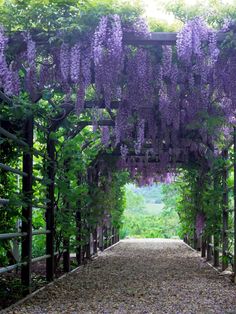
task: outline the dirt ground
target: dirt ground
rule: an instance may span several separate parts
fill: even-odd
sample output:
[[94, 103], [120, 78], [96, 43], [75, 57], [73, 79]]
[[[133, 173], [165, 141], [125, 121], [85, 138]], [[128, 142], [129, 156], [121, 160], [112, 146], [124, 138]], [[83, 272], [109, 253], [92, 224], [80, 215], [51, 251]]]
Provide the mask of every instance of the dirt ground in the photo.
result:
[[137, 240], [122, 240], [119, 244], [104, 252], [96, 259], [41, 291], [29, 300], [17, 307], [4, 311], [4, 313], [40, 314], [65, 313], [72, 314], [93, 313], [114, 314], [126, 314], [138, 313], [142, 314], [157, 313], [179, 314], [186, 313], [206, 314], [211, 313], [231, 314], [236, 313], [236, 287], [227, 279], [221, 276], [198, 256], [200, 255], [188, 248], [182, 241], [174, 240], [143, 239]]

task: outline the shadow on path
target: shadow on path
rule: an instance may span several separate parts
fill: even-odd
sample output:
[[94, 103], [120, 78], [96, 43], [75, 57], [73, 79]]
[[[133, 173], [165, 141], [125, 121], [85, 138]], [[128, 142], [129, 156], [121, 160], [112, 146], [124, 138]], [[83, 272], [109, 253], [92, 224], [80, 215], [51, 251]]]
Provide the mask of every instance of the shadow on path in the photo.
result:
[[236, 286], [218, 274], [194, 252], [187, 247], [182, 241], [176, 240], [148, 239], [131, 239], [122, 241], [118, 244], [100, 255], [97, 259], [44, 289], [25, 303], [3, 313], [20, 313], [25, 314], [32, 313], [43, 314], [60, 313], [77, 314], [101, 313], [106, 314], [159, 313], [178, 314], [187, 313], [206, 314], [210, 313], [231, 314], [236, 313]]

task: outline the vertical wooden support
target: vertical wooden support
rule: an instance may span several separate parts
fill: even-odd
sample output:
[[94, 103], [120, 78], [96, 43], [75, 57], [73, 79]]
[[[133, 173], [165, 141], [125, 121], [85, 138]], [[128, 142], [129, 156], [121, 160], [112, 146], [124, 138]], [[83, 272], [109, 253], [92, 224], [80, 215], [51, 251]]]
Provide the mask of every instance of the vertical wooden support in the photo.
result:
[[236, 128], [234, 125], [234, 264], [233, 262], [234, 268], [234, 281], [236, 284]]
[[70, 242], [69, 238], [64, 238], [63, 241], [63, 250], [64, 248], [63, 257], [63, 271], [66, 272], [70, 272]]
[[[82, 263], [82, 250], [81, 239], [82, 241], [81, 232], [82, 223], [81, 220], [81, 209], [79, 208], [78, 209], [76, 212], [76, 223], [77, 235], [76, 239], [77, 244], [76, 251], [76, 257], [78, 265], [81, 265]], [[80, 200], [79, 202], [78, 207], [80, 207]]]
[[[91, 236], [92, 226], [90, 225], [91, 211], [91, 210], [88, 206], [87, 210], [88, 210], [86, 217], [87, 215], [86, 229], [87, 233], [86, 238], [86, 247], [85, 249], [86, 253], [86, 258], [89, 259], [91, 258]], [[94, 171], [95, 170], [91, 167], [87, 169], [87, 180], [89, 187], [89, 193], [91, 196], [91, 192], [93, 188]]]
[[[81, 205], [81, 201], [82, 200], [78, 199], [77, 204], [77, 210], [75, 215], [76, 223], [76, 258], [78, 265], [81, 265], [82, 263], [82, 243], [81, 245], [82, 237], [82, 224]], [[82, 182], [83, 184], [83, 179], [79, 174], [77, 183], [78, 187]]]
[[110, 247], [111, 234], [110, 229], [111, 231], [110, 226], [110, 220], [107, 227], [107, 247]]
[[202, 234], [202, 238], [201, 253], [201, 257], [206, 257], [206, 240], [204, 236]]
[[99, 230], [99, 248], [102, 252], [104, 249], [103, 234], [103, 226], [100, 226], [98, 230]]
[[212, 242], [211, 244], [212, 240], [211, 242], [212, 237], [210, 236], [208, 236], [207, 239], [207, 261], [211, 261], [212, 259]]
[[196, 231], [196, 228], [194, 227], [193, 242], [193, 247], [196, 251], [197, 250], [198, 242]]
[[97, 240], [98, 236], [97, 231], [97, 225], [95, 229], [94, 228], [93, 237], [93, 246], [94, 244], [93, 249], [93, 253], [96, 254], [97, 254], [98, 241]]
[[219, 267], [219, 236], [220, 235], [216, 234], [214, 236], [214, 245], [213, 256], [214, 260], [213, 265], [215, 267]]
[[[66, 230], [64, 230], [65, 234], [63, 236], [63, 271], [65, 272], [69, 272], [70, 270], [70, 237], [66, 234]], [[67, 174], [69, 170], [70, 159], [68, 159], [64, 161], [65, 180], [66, 184], [68, 189], [70, 189], [70, 180]], [[69, 212], [69, 202], [66, 197], [63, 200], [63, 204], [64, 212], [67, 213]]]
[[33, 128], [34, 124], [33, 120], [33, 116], [30, 116], [25, 123], [25, 139], [29, 147], [27, 151], [23, 153], [23, 171], [28, 175], [25, 177], [23, 177], [23, 184], [22, 186], [23, 190], [23, 194], [26, 205], [22, 208], [22, 232], [27, 234], [27, 236], [22, 238], [22, 262], [25, 262], [27, 264], [23, 264], [21, 270], [21, 278], [22, 284], [25, 288], [24, 293], [27, 294], [31, 292], [31, 271], [32, 249], [32, 203], [33, 191], [32, 187], [33, 167], [33, 156], [32, 152], [33, 144]]
[[114, 245], [117, 241], [117, 230], [114, 226]]
[[90, 238], [91, 234], [89, 232], [89, 236], [88, 236], [85, 250], [86, 252], [86, 258], [89, 259], [91, 258], [91, 239]]
[[[219, 265], [219, 244], [220, 232], [219, 227], [220, 221], [220, 217], [218, 214], [219, 209], [218, 206], [220, 204], [216, 204], [217, 208], [216, 207], [214, 218], [215, 222], [215, 226], [214, 230], [213, 239], [214, 246], [213, 247], [213, 265], [214, 267], [218, 267]], [[219, 185], [219, 177], [216, 175], [214, 175], [214, 190], [217, 191], [218, 191]]]
[[223, 190], [222, 209], [222, 223], [223, 227], [222, 232], [222, 271], [224, 271], [228, 266], [228, 257], [227, 259], [228, 251], [228, 242], [229, 244], [228, 237], [228, 232], [227, 234], [228, 228], [228, 187], [227, 185], [228, 173], [226, 161], [228, 160], [228, 150], [224, 150], [222, 153], [222, 156], [225, 162], [222, 174], [222, 186]]
[[115, 229], [112, 225], [112, 246], [115, 242]]
[[107, 225], [105, 225], [103, 230], [104, 240], [104, 248], [105, 250], [108, 246], [108, 234]]
[[49, 183], [47, 187], [47, 198], [48, 200], [46, 214], [46, 229], [51, 231], [46, 236], [46, 254], [51, 256], [46, 261], [46, 275], [47, 281], [52, 281], [54, 278], [54, 271], [55, 266], [54, 259], [54, 237], [55, 227], [54, 206], [54, 202], [55, 170], [55, 141], [49, 136], [48, 135], [47, 146], [47, 154], [50, 160], [48, 161], [47, 172]]
[[119, 228], [118, 230], [117, 228], [117, 242], [121, 241], [120, 240]]

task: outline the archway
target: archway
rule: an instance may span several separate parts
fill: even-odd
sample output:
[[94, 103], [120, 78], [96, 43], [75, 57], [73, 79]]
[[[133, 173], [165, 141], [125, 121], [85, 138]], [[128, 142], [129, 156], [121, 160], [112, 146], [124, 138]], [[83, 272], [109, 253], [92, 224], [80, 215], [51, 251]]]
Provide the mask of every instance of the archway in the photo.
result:
[[[216, 204], [222, 208], [222, 230], [215, 229], [211, 219], [207, 237], [208, 255], [212, 247], [212, 236], [214, 235], [214, 252], [215, 264], [219, 264], [219, 242], [222, 234], [223, 268], [227, 267], [229, 254], [228, 235], [233, 231], [228, 229], [229, 216], [227, 179], [229, 167], [235, 167], [235, 144], [233, 152], [231, 147], [236, 141], [234, 122], [235, 83], [232, 79], [234, 71], [234, 49], [217, 45], [227, 37], [223, 32], [216, 33], [207, 27], [201, 19], [190, 20], [179, 34], [159, 33], [149, 34], [143, 19], [123, 20], [117, 15], [110, 15], [102, 18], [94, 31], [82, 35], [77, 29], [73, 32], [43, 32], [33, 29], [31, 33], [14, 31], [8, 34], [0, 30], [1, 105], [3, 109], [0, 132], [3, 138], [2, 146], [2, 195], [0, 203], [3, 207], [4, 223], [13, 216], [21, 216], [21, 228], [16, 232], [1, 233], [1, 239], [8, 244], [8, 240], [21, 238], [21, 260], [14, 264], [2, 267], [0, 272], [4, 273], [20, 267], [22, 283], [26, 293], [31, 291], [32, 264], [46, 259], [46, 272], [48, 281], [54, 280], [56, 256], [63, 257], [63, 267], [66, 272], [70, 270], [70, 254], [71, 242], [75, 246], [78, 262], [90, 257], [92, 241], [95, 253], [97, 248], [97, 224], [102, 224], [105, 228], [106, 246], [118, 241], [118, 233], [111, 224], [111, 217], [119, 225], [119, 205], [121, 188], [126, 179], [115, 175], [118, 169], [129, 171], [134, 179], [158, 181], [160, 177], [166, 177], [183, 169], [192, 176], [193, 190], [197, 188], [195, 196], [190, 202], [195, 211], [191, 227], [196, 228], [195, 220], [200, 221], [201, 214], [210, 215], [202, 205], [207, 202], [213, 205], [214, 192], [221, 184], [223, 196]], [[46, 252], [43, 256], [32, 257], [32, 236], [46, 235]], [[45, 228], [38, 230], [32, 219], [33, 208], [46, 210]], [[201, 200], [201, 189], [208, 184], [209, 199]], [[22, 183], [12, 181], [11, 173], [23, 177]], [[104, 209], [104, 205], [116, 208], [113, 217]], [[221, 217], [217, 216], [214, 222], [218, 224]], [[7, 227], [14, 230], [12, 221]], [[17, 214], [9, 214], [13, 207]], [[234, 254], [236, 249], [234, 231]], [[228, 159], [228, 150], [233, 157]], [[21, 152], [16, 150], [18, 146], [22, 148]], [[9, 35], [9, 45], [5, 38]], [[24, 169], [19, 170], [21, 163]], [[195, 235], [194, 230], [188, 230]]]

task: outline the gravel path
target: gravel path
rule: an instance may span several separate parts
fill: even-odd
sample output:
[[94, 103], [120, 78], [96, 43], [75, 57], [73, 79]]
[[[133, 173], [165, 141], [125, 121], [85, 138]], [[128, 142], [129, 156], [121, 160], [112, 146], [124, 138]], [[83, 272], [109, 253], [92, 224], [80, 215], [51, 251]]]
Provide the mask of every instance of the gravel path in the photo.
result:
[[125, 240], [100, 255], [97, 259], [48, 287], [23, 304], [3, 313], [19, 313], [26, 314], [31, 313], [50, 314], [55, 313], [82, 314], [99, 313], [103, 314], [162, 313], [174, 314], [191, 313], [203, 314], [214, 313], [231, 314], [236, 313], [236, 286], [232, 284], [226, 279], [219, 275], [200, 258], [198, 254], [187, 247], [179, 240], [158, 240]]

